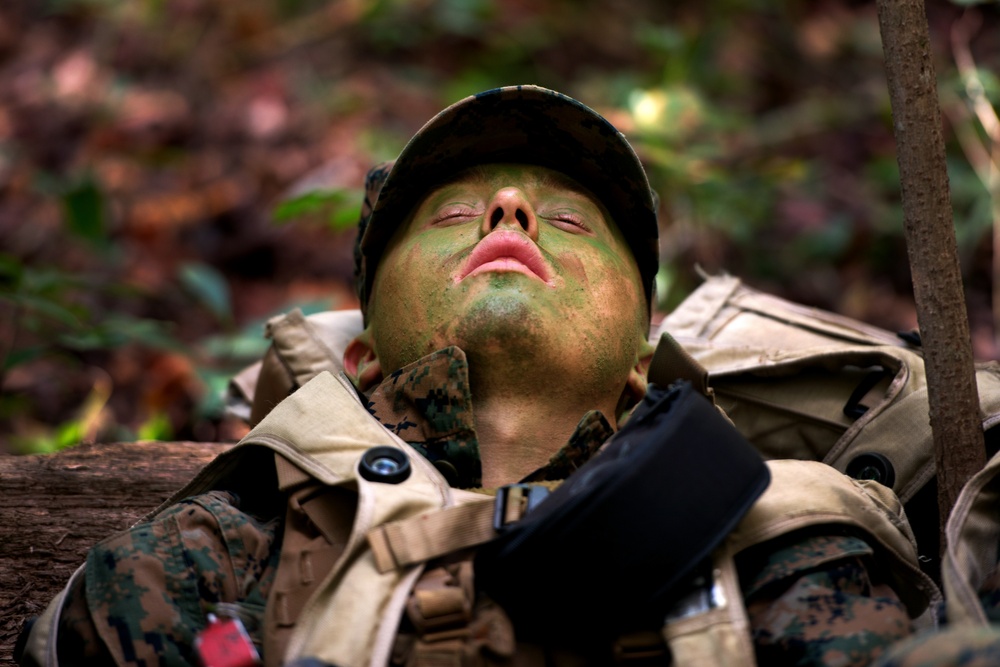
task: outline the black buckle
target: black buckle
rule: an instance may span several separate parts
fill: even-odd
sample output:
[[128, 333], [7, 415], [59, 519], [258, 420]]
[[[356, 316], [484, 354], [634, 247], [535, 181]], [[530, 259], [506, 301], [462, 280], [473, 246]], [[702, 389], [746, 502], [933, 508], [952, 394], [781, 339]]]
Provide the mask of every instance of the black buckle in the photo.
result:
[[[549, 495], [549, 489], [540, 485], [519, 483], [502, 486], [497, 489], [494, 506], [493, 529], [500, 532], [530, 512]], [[514, 509], [517, 516], [508, 519], [508, 504], [515, 501], [518, 505]]]
[[854, 390], [843, 408], [843, 413], [848, 417], [854, 420], [858, 419], [868, 411], [869, 407], [861, 403], [867, 394], [881, 381], [892, 374], [883, 367], [877, 366], [862, 379]]

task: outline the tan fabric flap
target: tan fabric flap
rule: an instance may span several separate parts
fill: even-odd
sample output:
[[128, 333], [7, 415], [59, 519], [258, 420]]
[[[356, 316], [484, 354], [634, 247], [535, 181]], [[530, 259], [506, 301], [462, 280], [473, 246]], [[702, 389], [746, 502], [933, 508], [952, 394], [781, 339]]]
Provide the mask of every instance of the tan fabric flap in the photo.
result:
[[901, 340], [892, 333], [841, 315], [805, 306], [746, 287], [736, 276], [705, 276], [705, 281], [664, 319], [658, 331], [668, 331], [677, 337], [691, 337], [725, 344], [755, 347], [775, 347], [775, 338], [780, 338], [782, 347], [797, 349], [829, 344], [832, 338], [848, 344], [901, 346]]
[[1000, 454], [992, 457], [985, 467], [966, 484], [959, 496], [946, 525], [947, 548], [942, 564], [942, 581], [946, 596], [949, 622], [985, 625], [988, 621], [978, 595], [979, 587], [998, 567], [998, 546], [1000, 542]]
[[654, 344], [660, 332], [667, 331], [676, 337], [706, 338], [706, 331], [715, 328], [714, 322], [733, 294], [741, 286], [741, 281], [734, 276], [723, 275], [708, 278], [663, 320], [656, 334], [650, 337]]
[[363, 330], [362, 318], [359, 310], [330, 311], [316, 314], [306, 318], [298, 308], [287, 314], [270, 320], [267, 326], [267, 335], [271, 338], [280, 357], [290, 370], [297, 384], [301, 386], [322, 372], [328, 371], [335, 375], [343, 370], [343, 354], [348, 343]]

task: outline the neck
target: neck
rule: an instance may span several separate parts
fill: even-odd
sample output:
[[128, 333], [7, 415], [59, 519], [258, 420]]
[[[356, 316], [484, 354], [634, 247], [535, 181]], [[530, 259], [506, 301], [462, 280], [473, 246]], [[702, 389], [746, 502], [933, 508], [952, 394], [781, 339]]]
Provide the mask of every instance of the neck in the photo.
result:
[[470, 369], [471, 389], [477, 434], [483, 471], [483, 487], [491, 488], [515, 482], [546, 464], [571, 435], [582, 417], [588, 410], [599, 409], [614, 426], [616, 401], [598, 400], [577, 386], [557, 387], [545, 386], [544, 393], [538, 391], [541, 385], [537, 381], [526, 387], [520, 382], [510, 380], [511, 374], [506, 374], [501, 382], [489, 377], [483, 379], [481, 369]]

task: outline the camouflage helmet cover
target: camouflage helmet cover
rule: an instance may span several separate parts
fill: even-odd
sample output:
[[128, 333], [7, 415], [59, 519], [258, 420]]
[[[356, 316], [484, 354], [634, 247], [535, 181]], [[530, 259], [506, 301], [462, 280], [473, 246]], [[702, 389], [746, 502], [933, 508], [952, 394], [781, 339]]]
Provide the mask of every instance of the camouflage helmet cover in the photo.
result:
[[494, 89], [463, 99], [439, 113], [414, 135], [394, 162], [380, 163], [368, 173], [365, 198], [355, 250], [355, 277], [359, 300], [367, 323], [367, 308], [378, 263], [393, 234], [431, 188], [463, 170], [479, 164], [506, 162], [538, 165], [560, 171], [586, 186], [604, 205], [628, 242], [642, 278], [648, 306], [652, 307], [653, 288], [659, 260], [656, 200], [640, 161], [623, 135], [598, 113], [574, 99], [545, 88], [524, 85]]

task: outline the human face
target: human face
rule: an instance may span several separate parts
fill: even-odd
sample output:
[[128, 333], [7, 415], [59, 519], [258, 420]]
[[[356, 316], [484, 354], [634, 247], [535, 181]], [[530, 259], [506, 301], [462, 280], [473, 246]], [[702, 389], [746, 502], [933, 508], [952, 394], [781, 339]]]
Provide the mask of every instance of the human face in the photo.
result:
[[446, 345], [459, 345], [471, 359], [490, 354], [511, 366], [521, 361], [528, 368], [539, 368], [538, 359], [550, 360], [564, 371], [588, 370], [615, 387], [636, 361], [639, 348], [645, 342], [646, 306], [640, 276], [627, 243], [605, 210], [586, 189], [559, 172], [537, 166], [492, 164], [474, 168], [429, 193], [395, 234], [379, 263], [369, 309], [374, 351], [386, 374]]

